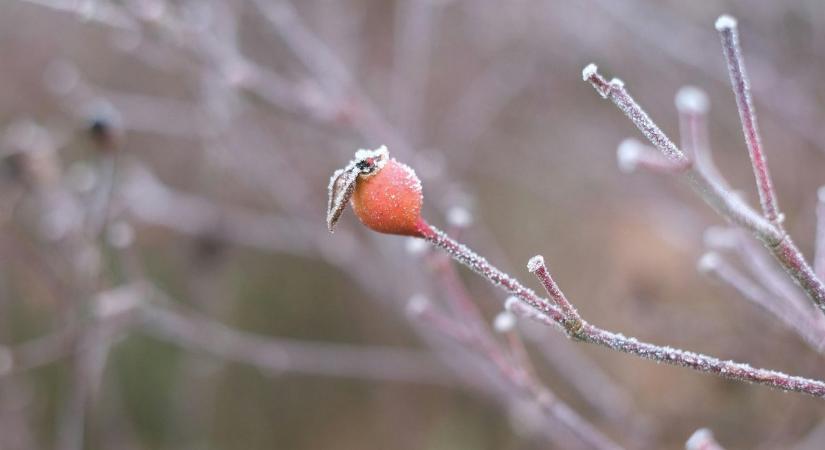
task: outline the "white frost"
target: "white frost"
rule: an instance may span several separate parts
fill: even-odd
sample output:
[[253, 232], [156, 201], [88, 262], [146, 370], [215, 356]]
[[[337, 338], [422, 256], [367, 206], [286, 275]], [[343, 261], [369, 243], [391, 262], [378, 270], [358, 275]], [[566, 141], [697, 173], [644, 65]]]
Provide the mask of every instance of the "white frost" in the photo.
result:
[[706, 444], [710, 441], [714, 440], [712, 433], [708, 428], [702, 428], [695, 431], [690, 437], [687, 441], [685, 445], [686, 450], [697, 450], [707, 448]]
[[410, 237], [406, 239], [405, 247], [406, 251], [410, 254], [416, 256], [423, 254], [428, 248], [428, 244], [425, 240], [415, 237]]
[[362, 161], [371, 158], [375, 159], [376, 170], [372, 173], [377, 173], [381, 169], [382, 169], [389, 159], [388, 149], [385, 144], [376, 149], [372, 150], [368, 149], [361, 149], [357, 150], [354, 156], [353, 162]]
[[719, 16], [715, 23], [715, 27], [718, 31], [722, 31], [736, 28], [737, 24], [737, 20], [733, 17], [726, 14]]
[[532, 274], [538, 270], [545, 265], [543, 255], [536, 255], [529, 260], [527, 266], [528, 272], [529, 270]]
[[473, 223], [473, 218], [469, 210], [463, 207], [455, 206], [450, 208], [447, 212], [447, 222], [452, 226], [461, 228], [465, 228], [469, 226]]
[[598, 68], [596, 64], [592, 63], [590, 63], [584, 68], [582, 72], [582, 77], [584, 81], [588, 80], [592, 77], [597, 74]]
[[617, 148], [617, 160], [620, 171], [627, 173], [633, 172], [636, 168], [638, 163], [641, 150], [641, 144], [637, 139], [629, 138], [622, 141]]
[[501, 333], [506, 333], [512, 331], [516, 324], [516, 317], [513, 313], [508, 310], [506, 310], [499, 313], [495, 318], [493, 323], [493, 327], [496, 332]]
[[701, 257], [697, 263], [697, 270], [701, 273], [708, 273], [718, 268], [721, 264], [721, 258], [718, 253], [714, 252], [708, 252]]
[[430, 307], [430, 302], [428, 298], [421, 294], [414, 294], [408, 301], [406, 307], [406, 313], [411, 317], [418, 317], [427, 311]]
[[709, 108], [709, 102], [707, 94], [702, 90], [693, 86], [683, 86], [677, 93], [675, 97], [675, 103], [677, 108], [680, 112], [696, 114], [703, 114], [707, 112]]

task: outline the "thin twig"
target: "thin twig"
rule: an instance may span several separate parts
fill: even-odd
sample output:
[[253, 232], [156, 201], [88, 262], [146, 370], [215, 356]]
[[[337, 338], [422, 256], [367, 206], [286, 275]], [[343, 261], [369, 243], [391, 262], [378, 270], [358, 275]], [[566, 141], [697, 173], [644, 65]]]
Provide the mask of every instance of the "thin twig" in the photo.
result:
[[750, 83], [745, 67], [739, 40], [737, 21], [732, 16], [722, 15], [716, 22], [716, 28], [720, 35], [724, 54], [737, 104], [745, 138], [756, 179], [761, 206], [765, 217], [780, 228], [783, 217], [779, 210], [766, 159], [763, 151], [755, 112], [750, 91]]
[[709, 178], [716, 180], [725, 187], [729, 189], [727, 182], [721, 174], [713, 161], [709, 138], [707, 114], [710, 108], [710, 102], [706, 93], [697, 87], [685, 86], [677, 92], [674, 102], [679, 113], [679, 125], [682, 149], [692, 156], [697, 169], [707, 173]]
[[825, 186], [818, 188], [817, 195], [816, 218], [815, 255], [814, 260], [814, 271], [821, 281], [825, 281]]

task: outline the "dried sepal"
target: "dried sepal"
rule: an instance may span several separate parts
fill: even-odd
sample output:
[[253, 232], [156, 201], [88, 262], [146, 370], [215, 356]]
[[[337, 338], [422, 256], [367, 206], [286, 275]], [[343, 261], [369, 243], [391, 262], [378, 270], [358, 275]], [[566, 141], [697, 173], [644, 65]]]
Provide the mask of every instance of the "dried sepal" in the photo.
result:
[[326, 220], [328, 228], [330, 232], [334, 232], [334, 227], [342, 214], [354, 191], [356, 181], [357, 181], [358, 172], [356, 167], [349, 167], [337, 170], [331, 178], [328, 190], [329, 196]]

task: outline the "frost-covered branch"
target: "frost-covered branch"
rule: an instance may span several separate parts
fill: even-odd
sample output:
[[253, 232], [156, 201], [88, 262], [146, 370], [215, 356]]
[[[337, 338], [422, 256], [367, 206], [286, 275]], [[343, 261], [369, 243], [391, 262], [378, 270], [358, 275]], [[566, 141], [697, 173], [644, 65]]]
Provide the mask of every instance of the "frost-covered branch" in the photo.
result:
[[[739, 196], [725, 188], [723, 184], [695, 166], [690, 166], [680, 174], [702, 198], [719, 214], [726, 219], [748, 230], [765, 245], [793, 280], [801, 287], [812, 302], [825, 312], [825, 286], [815, 274], [799, 250], [784, 230], [767, 219], [744, 202]], [[602, 97], [610, 99], [637, 127], [664, 156], [677, 163], [685, 163], [687, 157], [653, 121], [635, 100], [631, 97], [622, 81], [615, 79], [608, 81], [598, 71], [595, 65], [590, 64], [583, 71], [584, 80], [589, 81]]]
[[718, 18], [715, 25], [720, 35], [724, 54], [737, 104], [745, 138], [757, 183], [757, 188], [763, 212], [766, 218], [780, 228], [783, 216], [779, 211], [776, 196], [763, 150], [759, 133], [756, 115], [750, 91], [750, 82], [745, 67], [739, 40], [737, 21], [732, 16], [723, 15]]
[[595, 344], [608, 348], [659, 362], [717, 375], [729, 379], [767, 385], [781, 390], [804, 393], [818, 397], [825, 397], [825, 382], [789, 375], [776, 371], [754, 368], [746, 364], [723, 360], [702, 354], [641, 342], [636, 339], [601, 329], [582, 320], [580, 328], [568, 325], [573, 323], [561, 309], [522, 285], [518, 280], [501, 271], [467, 247], [457, 242], [436, 228], [429, 226], [422, 237], [445, 251], [455, 259], [486, 279], [494, 285], [517, 297], [520, 302], [508, 302], [507, 307], [519, 316], [526, 317], [548, 325], [558, 327], [570, 334], [574, 340]]

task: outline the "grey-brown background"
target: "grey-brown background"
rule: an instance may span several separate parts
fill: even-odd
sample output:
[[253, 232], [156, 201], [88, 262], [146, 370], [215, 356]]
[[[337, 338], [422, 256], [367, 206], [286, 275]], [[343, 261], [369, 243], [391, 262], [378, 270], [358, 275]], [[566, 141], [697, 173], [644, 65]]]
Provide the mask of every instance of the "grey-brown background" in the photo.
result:
[[[361, 88], [414, 151], [403, 156], [424, 180], [425, 217], [441, 226], [449, 206], [470, 208], [476, 222], [461, 238], [513, 274], [537, 287], [523, 266], [531, 255], [543, 253], [557, 281], [590, 322], [637, 337], [816, 378], [825, 376], [819, 357], [779, 324], [725, 287], [695, 272], [705, 227], [722, 222], [682, 184], [663, 175], [620, 173], [614, 151], [621, 139], [638, 134], [631, 124], [581, 80], [581, 67], [595, 61], [606, 75], [620, 77], [667, 133], [679, 135], [673, 96], [682, 85], [702, 86], [711, 96], [711, 139], [718, 166], [746, 197], [755, 201], [752, 176], [713, 21], [723, 12], [738, 16], [766, 150], [789, 230], [808, 256], [812, 255], [817, 187], [825, 181], [823, 58], [825, 52], [825, 8], [818, 1], [681, 1], [293, 0], [300, 17], [346, 67]], [[271, 247], [223, 242], [220, 221], [199, 236], [136, 220], [133, 248], [147, 277], [180, 301], [238, 329], [272, 336], [331, 342], [419, 347], [430, 351], [401, 314], [408, 298], [418, 292], [439, 299], [431, 271], [404, 250], [404, 238], [370, 235], [348, 210], [334, 236], [323, 229], [327, 177], [359, 148], [380, 145], [339, 124], [319, 123], [230, 89], [214, 59], [191, 49], [196, 33], [181, 33], [177, 40], [146, 25], [142, 37], [27, 2], [7, 0], [0, 4], [0, 125], [29, 117], [65, 138], [59, 150], [62, 167], [92, 158], [88, 141], [72, 132], [85, 126], [72, 97], [56, 95], [43, 80], [73, 65], [87, 84], [119, 110], [126, 127], [122, 161], [147, 164], [165, 184], [187, 194], [262, 215], [301, 220], [300, 240]], [[88, 407], [84, 448], [358, 449], [546, 449], [549, 445], [513, 425], [503, 405], [464, 388], [268, 372], [194, 352], [129, 332], [114, 343], [94, 401]], [[728, 448], [790, 448], [820, 423], [823, 401], [662, 366], [598, 348], [579, 346], [572, 351], [587, 355], [631, 394], [630, 422], [646, 421], [648, 435], [632, 441], [625, 427], [596, 413], [532, 347], [544, 381], [583, 415], [620, 442], [632, 447], [678, 448], [697, 427], [709, 426]], [[18, 254], [21, 245], [48, 260], [51, 251], [29, 229], [22, 211], [5, 207], [0, 240], [0, 338], [12, 345], [56, 329], [69, 300], [47, 287], [41, 270]], [[59, 445], [60, 410], [70, 393], [71, 357], [4, 380], [0, 393], [0, 448], [48, 448]], [[293, 89], [315, 90], [310, 72], [249, 2], [204, 3], [170, 1], [165, 13], [211, 24], [221, 22], [229, 10], [237, 17], [238, 47], [250, 60], [281, 75]], [[461, 275], [491, 319], [505, 296], [464, 270]], [[104, 286], [113, 287], [120, 278], [104, 258]], [[206, 32], [221, 42], [222, 32]]]

